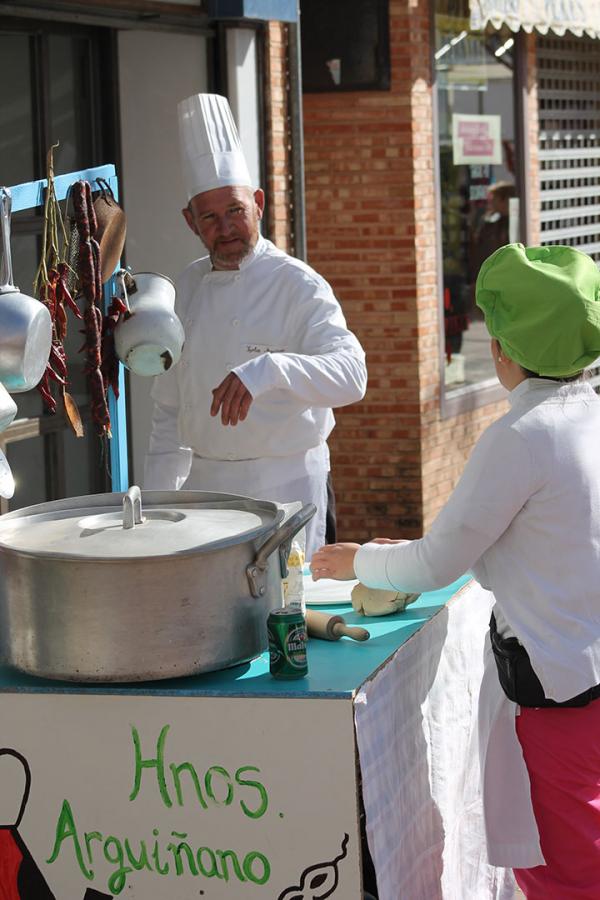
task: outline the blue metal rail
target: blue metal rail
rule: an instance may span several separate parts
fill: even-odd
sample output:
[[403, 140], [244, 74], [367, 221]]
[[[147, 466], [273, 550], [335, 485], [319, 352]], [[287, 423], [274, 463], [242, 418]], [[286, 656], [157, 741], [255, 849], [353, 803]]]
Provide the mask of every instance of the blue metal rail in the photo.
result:
[[206, 10], [210, 18], [221, 20], [231, 19], [244, 20], [274, 20], [292, 22], [298, 22], [298, 0], [207, 0]]

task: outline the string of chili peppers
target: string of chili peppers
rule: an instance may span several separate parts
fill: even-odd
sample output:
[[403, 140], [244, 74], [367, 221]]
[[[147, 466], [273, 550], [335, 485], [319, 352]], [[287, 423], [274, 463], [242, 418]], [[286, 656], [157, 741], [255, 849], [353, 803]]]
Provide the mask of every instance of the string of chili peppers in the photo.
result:
[[[68, 420], [77, 436], [83, 436], [83, 429], [75, 401], [67, 392], [68, 378], [67, 360], [64, 345], [67, 332], [67, 307], [76, 318], [81, 319], [82, 315], [68, 287], [70, 268], [65, 257], [68, 240], [55, 190], [53, 152], [60, 145], [56, 144], [49, 149], [47, 156], [47, 188], [44, 209], [44, 223], [41, 260], [34, 281], [34, 293], [49, 310], [52, 322], [52, 342], [49, 360], [43, 376], [37, 388], [41, 395], [46, 409], [53, 414], [57, 409], [57, 401], [50, 383], [57, 385]], [[62, 235], [62, 252], [58, 247]]]
[[103, 326], [102, 303], [102, 283], [99, 245], [95, 237], [97, 226], [96, 214], [93, 206], [90, 183], [86, 181], [76, 181], [72, 189], [75, 220], [79, 236], [78, 276], [80, 288], [87, 304], [83, 316], [85, 341], [82, 349], [86, 356], [85, 370], [88, 377], [91, 397], [91, 415], [98, 434], [102, 437], [111, 437], [111, 426], [107, 398], [107, 392], [102, 371], [102, 330]]
[[116, 399], [119, 397], [119, 369], [120, 363], [115, 349], [114, 330], [122, 316], [129, 317], [130, 313], [122, 299], [114, 295], [103, 320], [102, 333], [102, 359], [101, 370], [105, 387], [111, 386]]

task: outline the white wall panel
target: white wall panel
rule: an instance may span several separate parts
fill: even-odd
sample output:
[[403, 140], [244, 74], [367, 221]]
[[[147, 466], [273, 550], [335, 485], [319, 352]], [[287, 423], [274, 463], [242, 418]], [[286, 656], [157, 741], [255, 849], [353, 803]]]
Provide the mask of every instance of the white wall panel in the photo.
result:
[[[156, 271], [174, 278], [189, 262], [203, 254], [201, 245], [185, 224], [181, 211], [186, 202], [180, 167], [176, 109], [178, 101], [194, 93], [207, 90], [207, 48], [204, 36], [137, 30], [118, 32], [122, 151], [122, 170], [119, 174], [128, 221], [127, 260], [133, 271]], [[143, 458], [147, 448], [152, 408], [150, 393], [152, 379], [130, 376], [131, 441], [133, 450], [133, 470], [130, 475], [130, 482], [142, 480]]]
[[227, 47], [228, 87], [230, 104], [238, 129], [245, 156], [254, 185], [264, 187], [260, 182], [260, 121], [257, 76], [256, 43], [256, 31], [250, 28], [227, 29]]

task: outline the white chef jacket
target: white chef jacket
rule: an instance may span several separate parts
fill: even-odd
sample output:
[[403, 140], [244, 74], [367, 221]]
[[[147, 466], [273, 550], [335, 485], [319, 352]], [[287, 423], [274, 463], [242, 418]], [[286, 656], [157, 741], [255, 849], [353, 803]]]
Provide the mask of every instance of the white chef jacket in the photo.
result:
[[[152, 394], [155, 404], [149, 452], [146, 458], [144, 485], [147, 489], [178, 489], [183, 487], [231, 492], [282, 500], [311, 500], [321, 492], [330, 465], [326, 441], [334, 425], [332, 408], [349, 404], [363, 398], [366, 388], [365, 354], [355, 336], [347, 328], [341, 308], [327, 282], [303, 262], [285, 254], [260, 236], [252, 253], [242, 261], [238, 270], [213, 272], [209, 256], [190, 264], [178, 280], [176, 310], [184, 326], [186, 339], [179, 365], [155, 379]], [[222, 425], [220, 416], [210, 417], [212, 392], [231, 370], [238, 375], [254, 398], [246, 419], [234, 427]], [[293, 481], [306, 485], [307, 492], [295, 498], [287, 496], [286, 489]], [[319, 508], [318, 516], [324, 523], [325, 509]]]
[[[587, 383], [566, 384], [534, 378], [523, 381], [510, 393], [511, 410], [486, 430], [474, 449], [456, 488], [424, 539], [397, 545], [366, 544], [358, 551], [355, 563], [356, 576], [369, 586], [422, 592], [448, 584], [467, 570], [496, 597], [495, 615], [501, 635], [516, 635], [526, 649], [547, 697], [561, 702], [600, 682], [600, 469], [597, 450], [600, 437], [600, 399]], [[480, 720], [481, 758], [489, 857], [491, 864], [527, 868], [543, 862], [530, 802], [528, 780], [514, 726], [516, 706], [506, 699], [500, 688], [489, 646]]]

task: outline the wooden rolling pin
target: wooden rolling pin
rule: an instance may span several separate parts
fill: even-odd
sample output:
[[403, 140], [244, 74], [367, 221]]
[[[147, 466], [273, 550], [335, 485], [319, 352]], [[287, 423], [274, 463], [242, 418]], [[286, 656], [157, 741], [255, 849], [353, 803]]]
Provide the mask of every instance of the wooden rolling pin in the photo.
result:
[[369, 639], [369, 632], [362, 627], [348, 626], [342, 616], [338, 615], [331, 615], [310, 609], [306, 609], [306, 623], [308, 636], [333, 641], [339, 640], [344, 635], [358, 641], [365, 641]]

